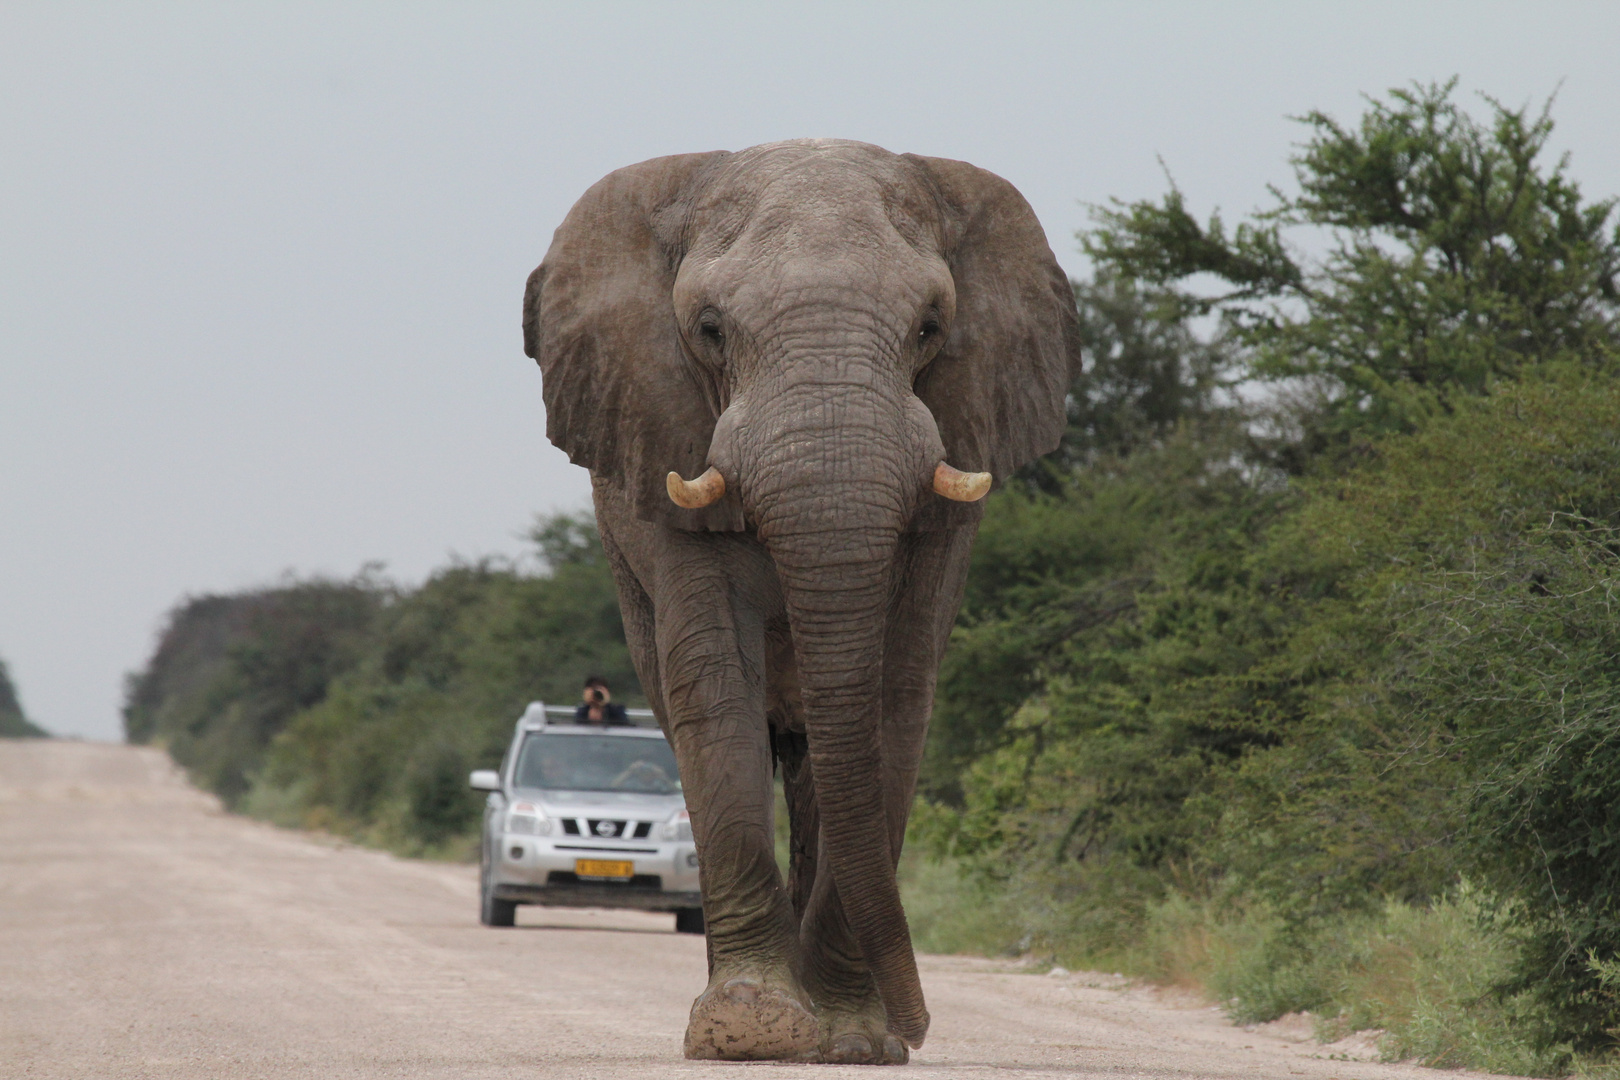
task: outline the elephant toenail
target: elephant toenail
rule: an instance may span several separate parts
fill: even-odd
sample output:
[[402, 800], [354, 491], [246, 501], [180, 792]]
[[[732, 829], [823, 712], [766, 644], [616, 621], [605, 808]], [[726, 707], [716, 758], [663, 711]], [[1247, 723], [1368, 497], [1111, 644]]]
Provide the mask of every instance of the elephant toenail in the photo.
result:
[[849, 1033], [839, 1037], [834, 1043], [828, 1060], [837, 1063], [857, 1063], [870, 1061], [872, 1057], [872, 1044], [866, 1036], [856, 1033]]
[[884, 1058], [886, 1062], [903, 1064], [908, 1061], [908, 1052], [904, 1043], [897, 1037], [891, 1034], [886, 1036], [884, 1040]]
[[732, 1001], [742, 1004], [750, 1004], [757, 1000], [761, 988], [759, 984], [752, 980], [739, 978], [726, 982], [723, 987], [727, 995]]

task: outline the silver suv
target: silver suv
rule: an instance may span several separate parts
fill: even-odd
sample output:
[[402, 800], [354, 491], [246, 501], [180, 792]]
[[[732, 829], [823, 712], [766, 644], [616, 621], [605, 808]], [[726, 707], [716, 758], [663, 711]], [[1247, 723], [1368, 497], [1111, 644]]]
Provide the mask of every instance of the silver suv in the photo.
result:
[[574, 723], [574, 710], [535, 702], [523, 712], [500, 770], [477, 770], [469, 777], [472, 788], [487, 791], [481, 850], [481, 921], [488, 926], [513, 926], [518, 904], [572, 907], [612, 907], [675, 912], [678, 932], [704, 932], [696, 852], [673, 752], [647, 710], [627, 710], [633, 726], [606, 727]]

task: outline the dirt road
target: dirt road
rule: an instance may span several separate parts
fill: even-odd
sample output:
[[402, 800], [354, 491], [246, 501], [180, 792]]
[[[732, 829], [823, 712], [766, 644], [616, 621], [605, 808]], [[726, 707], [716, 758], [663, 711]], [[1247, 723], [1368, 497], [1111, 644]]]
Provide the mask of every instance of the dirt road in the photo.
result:
[[[688, 1064], [679, 1055], [687, 1009], [704, 982], [703, 941], [672, 932], [672, 915], [524, 909], [515, 930], [482, 929], [475, 920], [475, 872], [469, 867], [416, 863], [227, 816], [212, 799], [188, 787], [159, 751], [102, 744], [0, 741], [0, 1077], [455, 1077], [745, 1077], [874, 1075], [862, 1067]], [[924, 956], [920, 964], [934, 1023], [927, 1044], [900, 1074], [909, 1077], [1214, 1077], [1396, 1080], [1461, 1074], [1326, 1058], [1343, 1049], [1230, 1026], [1208, 1008], [1174, 1006], [1148, 990], [1106, 986], [1110, 979], [1017, 973], [990, 961]]]

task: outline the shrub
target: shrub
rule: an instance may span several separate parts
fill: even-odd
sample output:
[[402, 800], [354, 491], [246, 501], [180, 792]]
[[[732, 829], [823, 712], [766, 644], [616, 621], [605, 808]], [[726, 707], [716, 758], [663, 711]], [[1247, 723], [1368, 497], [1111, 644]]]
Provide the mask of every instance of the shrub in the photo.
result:
[[30, 738], [47, 737], [48, 733], [28, 720], [23, 711], [4, 659], [0, 659], [0, 737], [19, 738]]

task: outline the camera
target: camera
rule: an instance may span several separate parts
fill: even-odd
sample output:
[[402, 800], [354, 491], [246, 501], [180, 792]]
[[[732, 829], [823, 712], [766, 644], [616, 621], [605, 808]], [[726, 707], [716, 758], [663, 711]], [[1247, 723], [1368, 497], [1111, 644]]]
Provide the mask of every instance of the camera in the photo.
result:
[[588, 697], [589, 701], [595, 704], [601, 704], [605, 702], [606, 698], [604, 691], [598, 688], [592, 688], [588, 693]]

